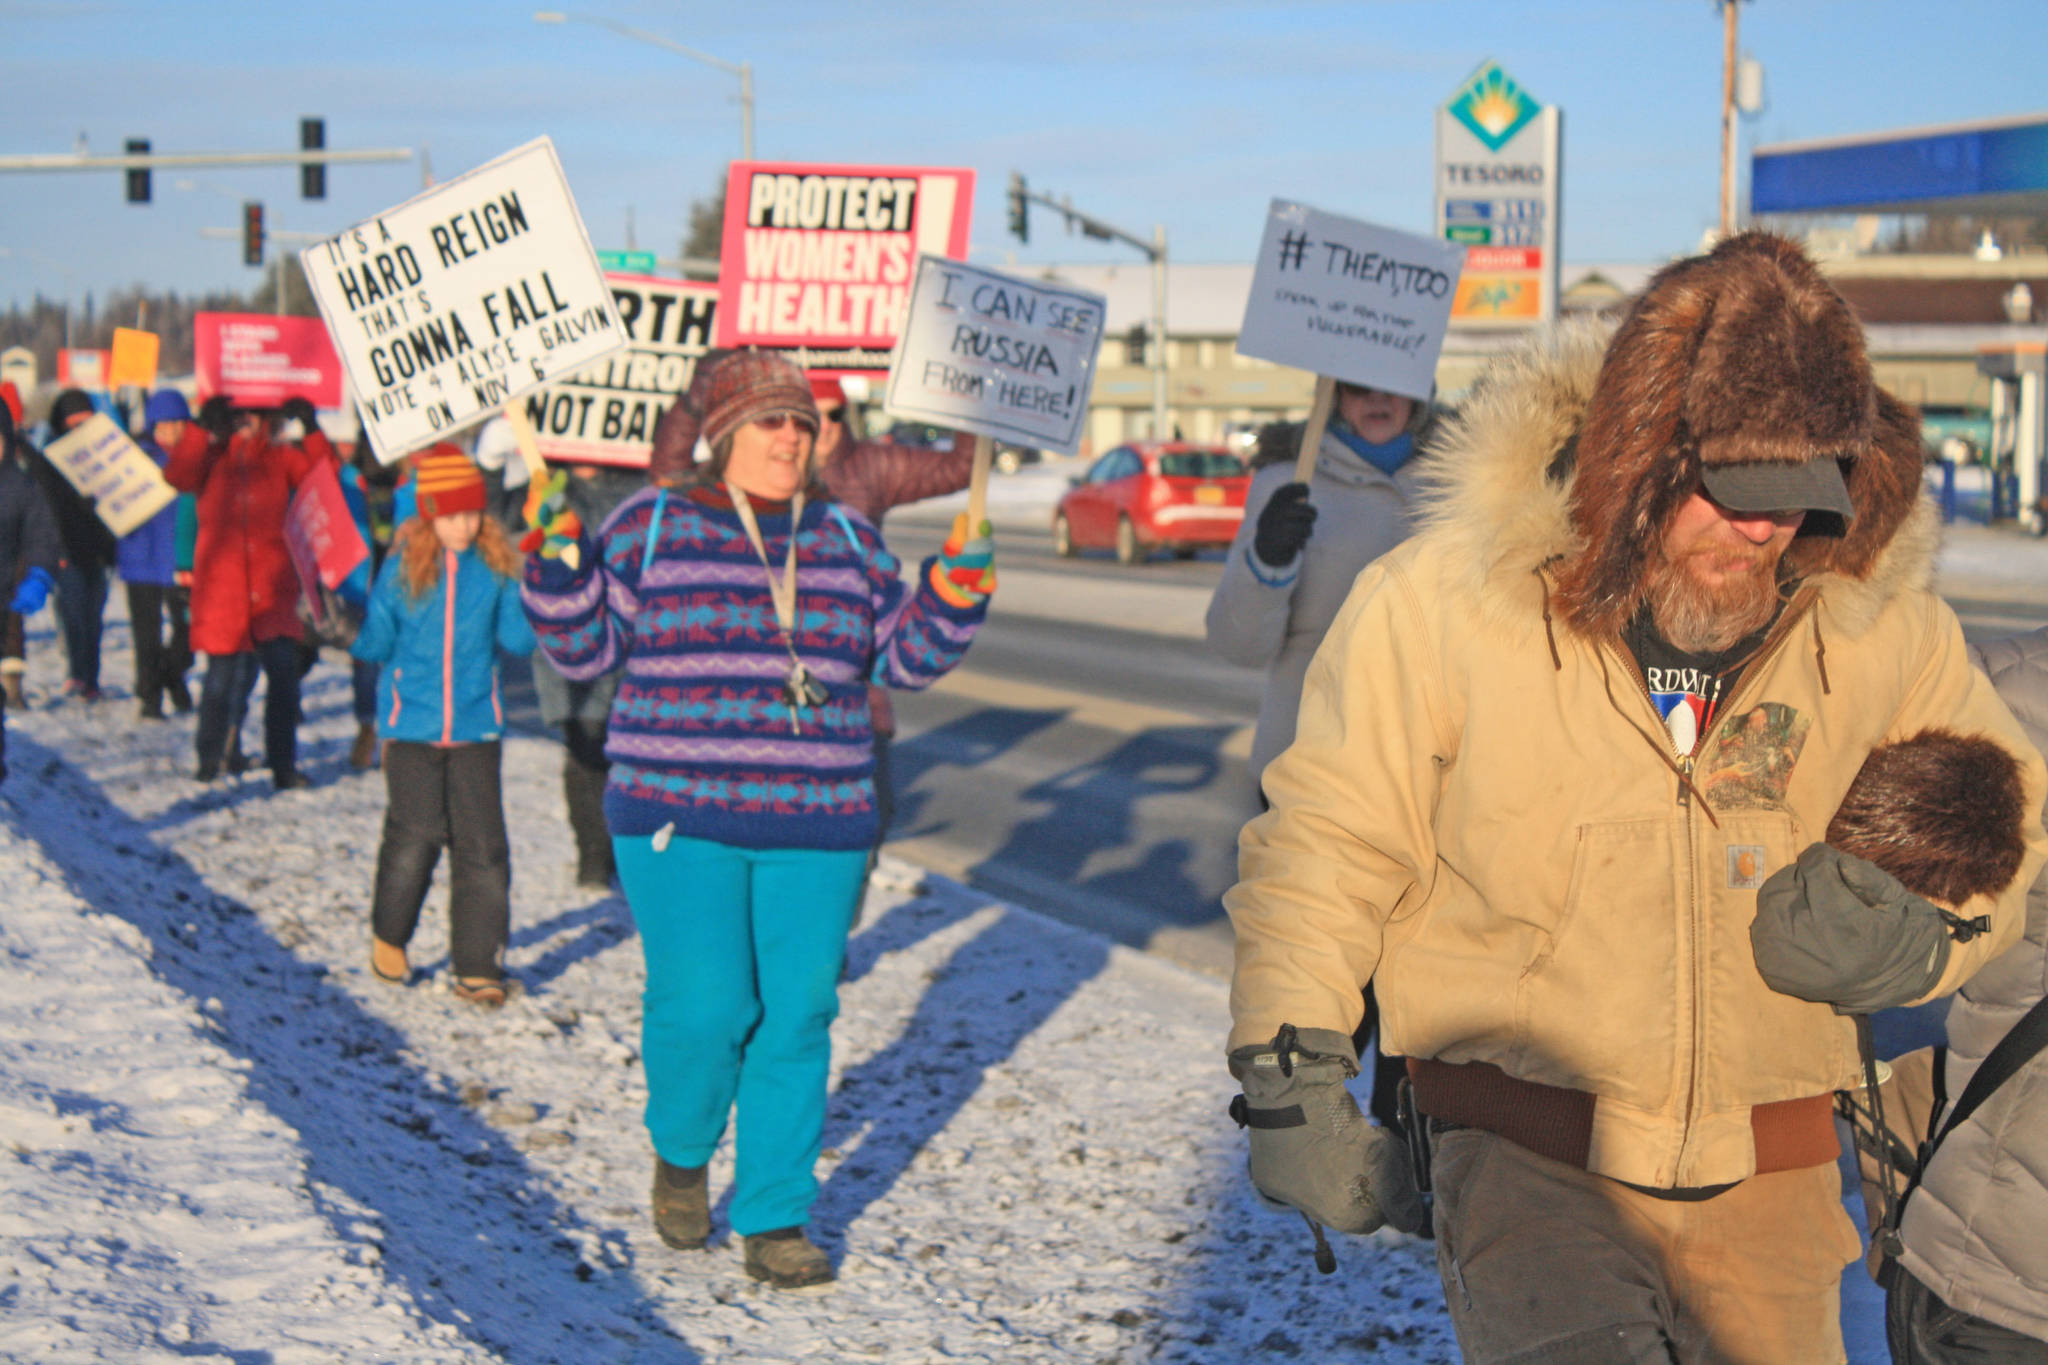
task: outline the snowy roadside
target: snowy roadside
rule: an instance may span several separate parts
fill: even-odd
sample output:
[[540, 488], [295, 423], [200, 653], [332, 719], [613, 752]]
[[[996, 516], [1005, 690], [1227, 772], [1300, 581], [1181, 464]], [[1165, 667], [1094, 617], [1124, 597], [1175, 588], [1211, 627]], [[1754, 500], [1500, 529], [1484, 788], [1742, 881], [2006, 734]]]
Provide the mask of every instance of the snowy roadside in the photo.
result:
[[[190, 722], [143, 726], [125, 699], [10, 714], [9, 779], [0, 792], [0, 875], [11, 889], [0, 937], [0, 1114], [11, 1157], [0, 1171], [0, 1357], [43, 1361], [155, 1359], [1213, 1361], [1261, 1356], [1404, 1362], [1454, 1359], [1429, 1247], [1396, 1238], [1341, 1242], [1337, 1277], [1315, 1276], [1304, 1229], [1256, 1203], [1242, 1178], [1242, 1140], [1223, 1117], [1224, 985], [904, 866], [886, 863], [852, 948], [839, 1023], [818, 1230], [841, 1261], [841, 1283], [818, 1295], [778, 1295], [746, 1280], [728, 1238], [704, 1254], [667, 1251], [646, 1226], [647, 1150], [638, 1117], [638, 941], [621, 900], [573, 890], [553, 744], [517, 736], [507, 743], [505, 789], [515, 849], [513, 969], [526, 991], [495, 1016], [464, 1007], [446, 992], [444, 889], [435, 890], [413, 956], [434, 978], [399, 991], [366, 972], [366, 903], [384, 797], [382, 777], [347, 772], [347, 679], [328, 663], [309, 677], [303, 763], [318, 786], [277, 796], [260, 776], [203, 788], [189, 781]], [[47, 630], [31, 641], [33, 691], [55, 690], [58, 648]], [[124, 627], [110, 624], [106, 680], [128, 675]], [[730, 1180], [730, 1144], [713, 1163], [714, 1192]]]

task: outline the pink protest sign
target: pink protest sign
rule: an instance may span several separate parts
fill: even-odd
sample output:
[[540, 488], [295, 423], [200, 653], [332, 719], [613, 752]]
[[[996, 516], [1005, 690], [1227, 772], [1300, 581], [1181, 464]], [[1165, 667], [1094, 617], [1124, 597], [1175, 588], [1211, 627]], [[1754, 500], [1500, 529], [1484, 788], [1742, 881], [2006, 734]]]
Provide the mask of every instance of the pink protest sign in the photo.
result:
[[299, 484], [287, 513], [284, 532], [288, 550], [308, 597], [317, 602], [316, 584], [334, 591], [370, 554], [351, 516], [334, 468], [322, 462]]
[[194, 317], [194, 343], [199, 397], [224, 394], [241, 406], [258, 408], [277, 407], [294, 395], [307, 398], [317, 408], [339, 408], [342, 402], [342, 368], [326, 326], [320, 319], [249, 314], [198, 313]]

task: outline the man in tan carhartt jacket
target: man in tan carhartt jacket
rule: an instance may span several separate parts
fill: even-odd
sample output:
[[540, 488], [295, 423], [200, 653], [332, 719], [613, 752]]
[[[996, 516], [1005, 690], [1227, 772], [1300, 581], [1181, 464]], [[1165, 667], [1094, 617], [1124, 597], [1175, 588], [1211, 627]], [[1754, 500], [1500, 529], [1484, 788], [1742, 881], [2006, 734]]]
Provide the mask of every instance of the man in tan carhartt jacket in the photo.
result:
[[[1363, 572], [1307, 676], [1296, 740], [1264, 776], [1271, 810], [1244, 830], [1239, 884], [1224, 898], [1237, 932], [1231, 1067], [1244, 1084], [1255, 1182], [1322, 1223], [1357, 1231], [1395, 1214], [1384, 1139], [1338, 1097], [1365, 980], [1376, 983], [1388, 1050], [1404, 1055], [1432, 1137], [1438, 1258], [1461, 1346], [1472, 1361], [1841, 1361], [1836, 1287], [1859, 1247], [1841, 1205], [1830, 1093], [1857, 1077], [1855, 1030], [1830, 1004], [1866, 1009], [1950, 991], [2019, 935], [2024, 891], [2043, 861], [2043, 765], [1967, 654], [1955, 617], [1929, 590], [1934, 543], [1915, 414], [1874, 387], [1859, 325], [1793, 243], [1753, 232], [1659, 273], [1613, 338], [1567, 330], [1497, 364], [1435, 451], [1440, 491], [1425, 531]], [[1992, 737], [2019, 758], [2028, 795], [2027, 856], [2012, 886], [1944, 913], [1915, 897], [1871, 896], [1867, 876], [1814, 845], [1873, 747], [1933, 726]], [[1789, 918], [1857, 951], [1818, 963], [1823, 983], [1802, 1000], [1765, 985], [1749, 940], [1759, 889], [1774, 876]], [[1945, 926], [1981, 915], [1991, 931], [1952, 943]]]

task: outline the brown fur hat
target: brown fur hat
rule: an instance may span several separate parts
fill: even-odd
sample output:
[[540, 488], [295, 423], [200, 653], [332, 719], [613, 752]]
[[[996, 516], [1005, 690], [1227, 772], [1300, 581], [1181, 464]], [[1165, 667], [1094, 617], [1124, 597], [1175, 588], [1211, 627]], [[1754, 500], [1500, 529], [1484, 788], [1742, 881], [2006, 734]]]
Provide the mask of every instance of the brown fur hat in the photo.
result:
[[1799, 577], [1829, 571], [1860, 579], [1867, 575], [1918, 497], [1922, 454], [1915, 412], [1877, 390], [1856, 316], [1794, 241], [1754, 230], [1729, 238], [1707, 255], [1677, 262], [1658, 272], [1611, 340], [1574, 451], [1570, 515], [1582, 548], [1558, 568], [1559, 605], [1576, 628], [1593, 635], [1615, 632], [1635, 613], [1644, 595], [1647, 568], [1673, 512], [1697, 488], [1703, 464], [1794, 463], [1829, 457], [1840, 460], [1856, 515], [1845, 529], [1833, 516], [1813, 515], [1786, 559], [1786, 573]]
[[2025, 803], [2019, 765], [2008, 751], [1990, 739], [1936, 728], [1874, 750], [1860, 770], [1827, 830], [1827, 843], [1878, 865], [1920, 895], [1956, 906], [1976, 894], [2002, 891], [2017, 873], [2023, 858]]

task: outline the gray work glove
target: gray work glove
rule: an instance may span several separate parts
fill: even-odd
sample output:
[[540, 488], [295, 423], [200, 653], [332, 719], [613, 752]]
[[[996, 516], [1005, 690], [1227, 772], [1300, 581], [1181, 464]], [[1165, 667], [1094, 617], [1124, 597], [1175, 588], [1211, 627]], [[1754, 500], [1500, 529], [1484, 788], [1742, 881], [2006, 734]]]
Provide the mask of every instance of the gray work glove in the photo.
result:
[[1917, 1000], [1933, 989], [1948, 963], [1952, 927], [1961, 938], [1977, 927], [1939, 909], [1873, 863], [1823, 843], [1808, 846], [1795, 863], [1771, 875], [1757, 893], [1758, 913], [1749, 932], [1760, 975], [1775, 990], [1808, 1001], [1830, 1004], [1838, 1014], [1865, 1014]]
[[1404, 1232], [1418, 1233], [1428, 1224], [1407, 1147], [1395, 1134], [1367, 1122], [1344, 1083], [1359, 1073], [1350, 1037], [1337, 1031], [1283, 1026], [1272, 1043], [1238, 1048], [1229, 1055], [1230, 1069], [1243, 1088], [1242, 1103], [1233, 1103], [1232, 1113], [1249, 1131], [1250, 1173], [1254, 1186], [1268, 1199], [1293, 1207], [1316, 1223], [1347, 1233], [1366, 1234], [1389, 1222]]

